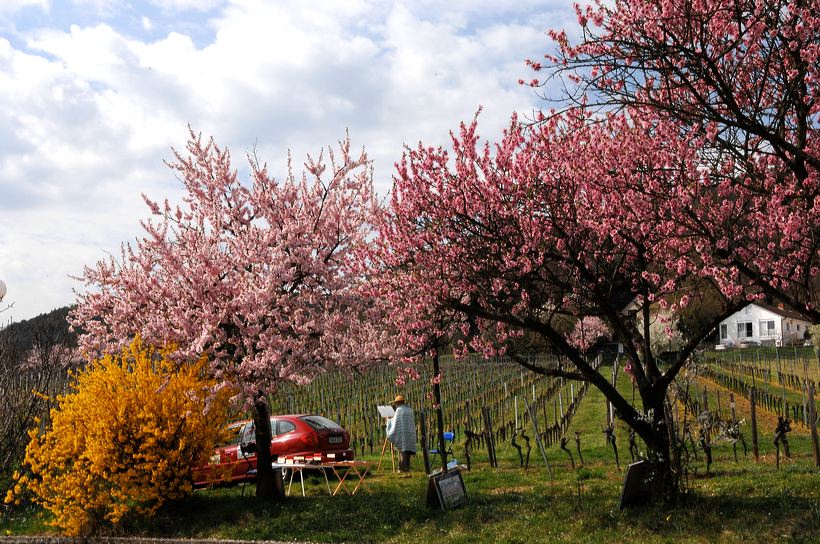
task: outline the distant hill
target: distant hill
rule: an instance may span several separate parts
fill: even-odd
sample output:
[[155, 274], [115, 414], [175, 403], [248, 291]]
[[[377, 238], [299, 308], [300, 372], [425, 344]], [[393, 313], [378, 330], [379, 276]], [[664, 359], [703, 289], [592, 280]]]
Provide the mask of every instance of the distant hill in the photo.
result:
[[66, 306], [30, 319], [5, 325], [0, 325], [0, 340], [11, 339], [17, 349], [23, 351], [28, 351], [37, 340], [52, 344], [63, 344], [68, 343], [72, 345], [76, 344], [76, 334], [70, 331], [67, 317], [70, 307]]

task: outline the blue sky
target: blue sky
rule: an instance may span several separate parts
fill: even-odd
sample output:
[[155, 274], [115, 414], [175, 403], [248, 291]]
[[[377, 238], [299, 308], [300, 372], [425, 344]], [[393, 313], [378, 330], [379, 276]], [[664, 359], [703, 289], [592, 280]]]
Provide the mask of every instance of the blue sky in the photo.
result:
[[574, 28], [574, 15], [570, 1], [424, 0], [391, 2], [371, 0], [320, 1], [204, 0], [0, 0], [0, 277], [9, 287], [5, 303], [14, 303], [0, 318], [19, 321], [73, 302], [74, 291], [84, 287], [71, 276], [141, 235], [139, 220], [148, 215], [140, 193], [156, 199], [178, 199], [180, 185], [162, 161], [171, 158], [171, 147], [183, 148], [189, 125], [231, 150], [237, 167], [243, 170], [245, 154], [253, 148], [275, 176], [282, 179], [288, 148], [296, 160], [338, 141], [348, 129], [355, 147], [365, 146], [374, 164], [376, 188], [383, 195], [389, 191], [394, 166], [405, 144], [447, 145], [450, 131], [483, 107], [479, 131], [486, 138], [495, 140], [514, 110], [525, 116], [544, 105], [531, 89], [517, 85], [518, 78], [531, 79], [523, 59], [539, 57], [551, 47], [545, 32], [551, 28]]

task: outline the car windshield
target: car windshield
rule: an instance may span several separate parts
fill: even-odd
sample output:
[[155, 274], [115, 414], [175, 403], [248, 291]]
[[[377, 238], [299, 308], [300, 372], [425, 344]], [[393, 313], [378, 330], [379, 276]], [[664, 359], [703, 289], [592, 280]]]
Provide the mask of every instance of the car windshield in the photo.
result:
[[241, 434], [244, 424], [242, 423], [233, 423], [228, 426], [225, 431], [223, 437], [224, 441], [216, 445], [219, 447], [230, 445], [235, 445], [239, 443]]
[[310, 416], [303, 416], [301, 419], [306, 422], [309, 426], [315, 430], [327, 429], [336, 430], [342, 430], [342, 427], [330, 420], [321, 416], [314, 415]]

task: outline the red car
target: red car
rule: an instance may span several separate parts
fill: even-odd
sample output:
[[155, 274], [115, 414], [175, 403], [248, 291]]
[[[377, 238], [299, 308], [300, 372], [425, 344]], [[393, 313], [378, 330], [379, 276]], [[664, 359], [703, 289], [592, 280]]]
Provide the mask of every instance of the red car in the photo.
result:
[[[348, 432], [338, 424], [322, 416], [314, 415], [282, 415], [271, 417], [272, 440], [271, 451], [273, 462], [325, 462], [339, 460], [353, 460], [354, 452], [350, 447], [350, 437]], [[228, 443], [217, 447], [209, 461], [208, 465], [195, 468], [193, 474], [195, 488], [211, 484], [238, 482], [254, 479], [256, 466], [255, 430], [253, 421], [241, 421], [229, 425], [228, 429], [232, 431], [231, 438]]]

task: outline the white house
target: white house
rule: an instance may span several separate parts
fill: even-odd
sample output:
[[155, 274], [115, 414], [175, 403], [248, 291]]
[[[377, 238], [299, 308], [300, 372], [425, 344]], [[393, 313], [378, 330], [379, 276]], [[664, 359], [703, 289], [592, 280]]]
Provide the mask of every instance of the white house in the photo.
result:
[[718, 328], [720, 345], [725, 346], [735, 346], [743, 344], [786, 345], [802, 344], [806, 330], [812, 324], [801, 314], [794, 311], [758, 302], [750, 304], [721, 322]]

